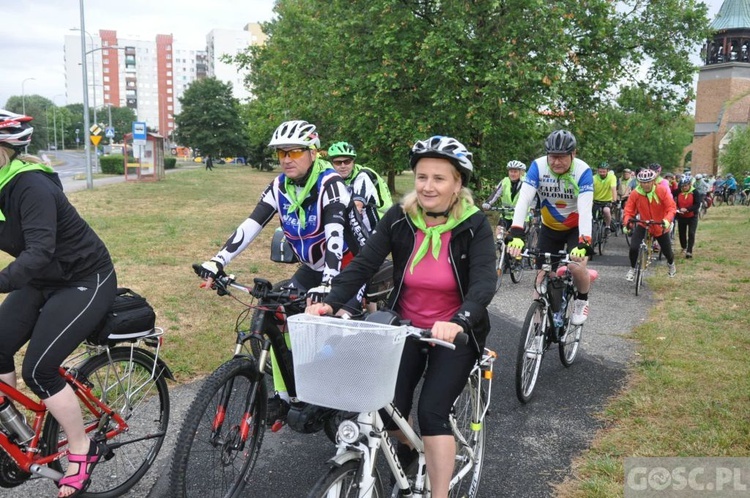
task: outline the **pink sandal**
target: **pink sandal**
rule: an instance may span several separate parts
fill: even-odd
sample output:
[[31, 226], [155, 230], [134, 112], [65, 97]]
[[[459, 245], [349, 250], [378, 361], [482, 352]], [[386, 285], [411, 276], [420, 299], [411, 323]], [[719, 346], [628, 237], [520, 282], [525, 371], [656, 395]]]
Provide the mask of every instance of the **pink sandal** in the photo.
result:
[[98, 463], [107, 455], [110, 450], [104, 445], [90, 441], [89, 452], [85, 455], [69, 454], [68, 459], [69, 463], [77, 463], [79, 467], [77, 473], [61, 478], [57, 484], [58, 489], [64, 486], [70, 487], [76, 490], [75, 492], [65, 498], [71, 498], [80, 494], [87, 488], [91, 480], [91, 474]]

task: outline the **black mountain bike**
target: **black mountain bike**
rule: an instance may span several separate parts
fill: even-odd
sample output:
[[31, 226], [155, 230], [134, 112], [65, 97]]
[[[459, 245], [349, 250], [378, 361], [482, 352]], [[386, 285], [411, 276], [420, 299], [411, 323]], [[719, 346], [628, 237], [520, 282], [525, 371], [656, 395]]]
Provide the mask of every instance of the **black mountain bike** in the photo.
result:
[[[310, 433], [324, 429], [329, 438], [334, 439], [338, 424], [348, 415], [340, 411], [297, 402], [292, 357], [284, 337], [287, 316], [304, 312], [306, 301], [305, 294], [290, 286], [288, 280], [273, 285], [267, 280], [255, 277], [253, 286], [249, 287], [235, 282], [234, 276], [230, 275], [215, 279], [215, 287], [219, 295], [230, 295], [233, 289], [250, 295], [256, 300], [255, 304], [248, 304], [236, 299], [245, 306], [235, 325], [236, 341], [233, 356], [207, 377], [187, 412], [178, 436], [170, 472], [170, 489], [174, 497], [239, 497], [248, 482], [259, 453], [266, 427], [268, 389], [265, 376], [270, 370], [268, 360], [272, 345], [283, 378], [292, 401], [287, 420], [288, 425], [297, 432]], [[280, 429], [280, 425], [274, 424], [272, 431]]]

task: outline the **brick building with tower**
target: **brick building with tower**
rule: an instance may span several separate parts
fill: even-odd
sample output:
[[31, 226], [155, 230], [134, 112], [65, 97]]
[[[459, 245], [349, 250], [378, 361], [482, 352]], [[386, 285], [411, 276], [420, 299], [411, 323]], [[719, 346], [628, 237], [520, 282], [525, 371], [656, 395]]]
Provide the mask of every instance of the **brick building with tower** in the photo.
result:
[[713, 34], [704, 46], [702, 53], [703, 66], [700, 68], [697, 87], [694, 136], [692, 144], [684, 149], [683, 157], [687, 158], [688, 154], [692, 153], [690, 160], [692, 173], [717, 174], [719, 152], [730, 140], [737, 127], [746, 127], [750, 119], [750, 0], [725, 0], [711, 26]]

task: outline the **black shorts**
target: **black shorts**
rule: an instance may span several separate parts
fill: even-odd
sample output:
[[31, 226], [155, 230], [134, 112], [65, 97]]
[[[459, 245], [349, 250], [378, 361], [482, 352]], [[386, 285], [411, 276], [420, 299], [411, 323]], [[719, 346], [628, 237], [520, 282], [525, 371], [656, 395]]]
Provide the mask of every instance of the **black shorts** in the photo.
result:
[[[578, 245], [579, 235], [579, 231], [577, 227], [573, 229], [562, 231], [554, 230], [544, 225], [542, 225], [539, 235], [539, 239], [538, 248], [539, 252], [556, 254], [563, 250], [570, 251]], [[544, 258], [538, 257], [536, 261], [536, 268], [540, 270], [544, 262]], [[553, 259], [553, 268], [557, 268], [557, 260]]]

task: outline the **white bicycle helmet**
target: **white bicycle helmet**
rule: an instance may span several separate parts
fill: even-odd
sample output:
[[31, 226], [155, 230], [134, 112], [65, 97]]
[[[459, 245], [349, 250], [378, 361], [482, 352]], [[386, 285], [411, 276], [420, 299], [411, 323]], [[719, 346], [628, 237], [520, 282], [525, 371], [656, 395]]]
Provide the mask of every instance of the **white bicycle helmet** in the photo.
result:
[[507, 163], [507, 169], [509, 170], [514, 169], [519, 170], [526, 171], [526, 165], [523, 163], [517, 160], [512, 160]]
[[5, 145], [16, 150], [21, 149], [28, 145], [31, 141], [33, 129], [29, 124], [33, 117], [17, 114], [0, 108], [0, 145]]
[[316, 126], [303, 120], [286, 121], [277, 127], [268, 146], [276, 148], [281, 147], [298, 146], [308, 148], [320, 148], [320, 141], [316, 130]]
[[642, 168], [637, 174], [637, 180], [640, 182], [648, 182], [652, 181], [656, 179], [657, 175], [656, 171], [648, 168]]
[[458, 170], [461, 176], [463, 185], [466, 186], [470, 180], [473, 170], [473, 166], [472, 162], [473, 156], [462, 143], [451, 137], [436, 135], [425, 140], [417, 141], [412, 148], [410, 154], [410, 164], [413, 171], [419, 159], [426, 157], [441, 158], [448, 159]]

